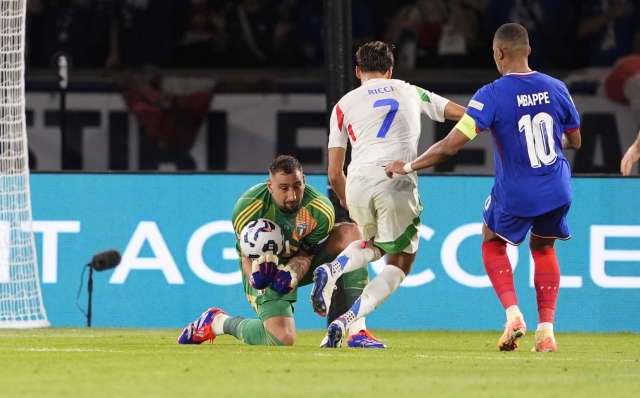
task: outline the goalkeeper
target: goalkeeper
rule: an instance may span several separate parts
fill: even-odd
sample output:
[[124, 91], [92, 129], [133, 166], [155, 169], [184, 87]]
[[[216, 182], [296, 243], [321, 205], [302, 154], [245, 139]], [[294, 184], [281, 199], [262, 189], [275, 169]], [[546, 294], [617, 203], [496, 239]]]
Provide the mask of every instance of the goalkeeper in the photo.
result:
[[[312, 284], [313, 270], [322, 264], [330, 262], [351, 243], [363, 239], [356, 225], [348, 223], [334, 225], [335, 217], [333, 205], [327, 197], [314, 188], [306, 184], [301, 164], [296, 158], [289, 156], [280, 156], [269, 166], [269, 179], [265, 182], [252, 187], [241, 196], [233, 209], [232, 220], [237, 237], [246, 224], [258, 218], [266, 218], [279, 225], [288, 244], [279, 257], [269, 255], [258, 263], [242, 255], [237, 238], [235, 247], [240, 257], [244, 292], [260, 319], [248, 319], [241, 317], [231, 317], [219, 308], [211, 308], [203, 313], [201, 317], [189, 324], [178, 338], [178, 344], [199, 344], [223, 334], [230, 334], [247, 344], [278, 346], [282, 345], [291, 346], [295, 341], [294, 307], [297, 300], [297, 286]], [[349, 347], [380, 348], [386, 347], [368, 332], [363, 318], [350, 326], [348, 343]], [[355, 302], [368, 282], [368, 269], [364, 268], [343, 276], [348, 308]]]

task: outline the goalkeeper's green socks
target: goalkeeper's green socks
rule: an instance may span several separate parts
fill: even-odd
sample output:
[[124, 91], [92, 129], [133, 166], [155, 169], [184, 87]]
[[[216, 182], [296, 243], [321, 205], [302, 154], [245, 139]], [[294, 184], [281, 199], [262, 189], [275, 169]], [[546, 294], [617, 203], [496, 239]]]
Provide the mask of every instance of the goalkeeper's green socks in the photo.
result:
[[[361, 295], [364, 288], [368, 285], [369, 279], [368, 266], [342, 275], [344, 285], [347, 308], [351, 308], [356, 301]], [[348, 336], [356, 334], [362, 330], [366, 330], [365, 318], [364, 317], [354, 321], [349, 327]]]
[[262, 320], [258, 319], [249, 319], [241, 317], [230, 317], [224, 320], [223, 328], [224, 334], [228, 334], [232, 335], [244, 343], [251, 345], [284, 346], [278, 339], [264, 327]]
[[369, 281], [369, 274], [367, 268], [362, 268], [342, 275], [345, 290], [346, 304], [349, 309], [360, 296], [363, 290]]

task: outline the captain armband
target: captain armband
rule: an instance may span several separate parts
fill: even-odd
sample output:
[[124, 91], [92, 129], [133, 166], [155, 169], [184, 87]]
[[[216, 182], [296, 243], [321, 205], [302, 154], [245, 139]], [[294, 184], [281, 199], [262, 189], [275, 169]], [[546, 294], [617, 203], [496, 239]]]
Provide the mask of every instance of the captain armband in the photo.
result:
[[477, 130], [476, 121], [472, 117], [465, 113], [461, 119], [458, 122], [455, 127], [468, 137], [470, 140], [474, 139], [477, 135]]

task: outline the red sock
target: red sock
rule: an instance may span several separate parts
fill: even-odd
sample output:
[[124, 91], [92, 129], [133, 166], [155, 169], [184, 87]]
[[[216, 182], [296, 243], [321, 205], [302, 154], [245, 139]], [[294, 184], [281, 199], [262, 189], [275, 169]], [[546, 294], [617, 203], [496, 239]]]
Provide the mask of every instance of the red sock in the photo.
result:
[[505, 309], [509, 307], [517, 304], [517, 299], [513, 281], [513, 274], [511, 265], [506, 253], [506, 242], [502, 241], [491, 241], [482, 244], [482, 253], [483, 261], [486, 272], [490, 279], [494, 289], [500, 301]]
[[531, 252], [535, 263], [534, 280], [539, 316], [539, 323], [547, 322], [553, 324], [557, 297], [559, 291], [560, 271], [557, 259], [555, 248], [550, 248]]

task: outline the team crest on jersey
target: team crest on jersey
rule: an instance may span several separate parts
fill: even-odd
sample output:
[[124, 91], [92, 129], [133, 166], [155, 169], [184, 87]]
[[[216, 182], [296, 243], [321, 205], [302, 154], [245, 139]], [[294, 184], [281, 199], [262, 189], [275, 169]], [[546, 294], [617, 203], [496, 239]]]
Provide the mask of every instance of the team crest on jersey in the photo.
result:
[[308, 226], [306, 222], [298, 222], [296, 228], [296, 234], [301, 237], [306, 235], [307, 234]]

